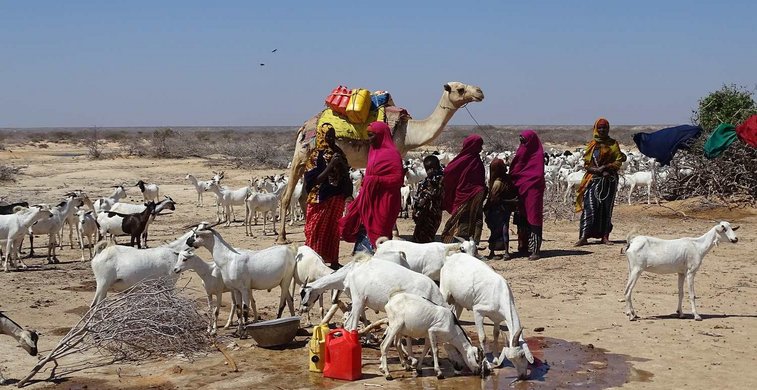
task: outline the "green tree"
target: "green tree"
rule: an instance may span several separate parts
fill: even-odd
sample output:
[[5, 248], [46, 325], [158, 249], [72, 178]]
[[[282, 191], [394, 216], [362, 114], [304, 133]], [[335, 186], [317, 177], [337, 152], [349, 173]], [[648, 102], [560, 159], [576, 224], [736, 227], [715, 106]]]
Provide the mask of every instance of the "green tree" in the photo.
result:
[[720, 89], [699, 100], [698, 109], [693, 111], [691, 121], [695, 124], [703, 128], [707, 134], [708, 134], [721, 123], [729, 123], [737, 125], [745, 121], [748, 117], [757, 113], [757, 106], [753, 98], [753, 92], [742, 86], [732, 85], [725, 85]]

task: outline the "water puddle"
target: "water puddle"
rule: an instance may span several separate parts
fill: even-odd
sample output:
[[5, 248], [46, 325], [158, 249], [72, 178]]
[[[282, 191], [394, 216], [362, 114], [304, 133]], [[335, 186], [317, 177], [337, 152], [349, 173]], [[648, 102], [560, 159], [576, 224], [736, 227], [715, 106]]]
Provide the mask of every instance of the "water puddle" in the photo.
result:
[[[632, 363], [641, 360], [622, 355], [609, 353], [593, 346], [547, 337], [534, 337], [526, 339], [537, 362], [530, 367], [531, 379], [513, 383], [517, 375], [509, 361], [485, 379], [475, 376], [455, 376], [451, 365], [447, 359], [440, 357], [439, 362], [445, 378], [440, 380], [434, 376], [432, 357], [426, 357], [422, 376], [416, 377], [400, 367], [395, 350], [390, 351], [388, 362], [394, 381], [385, 381], [378, 371], [380, 352], [377, 348], [363, 347], [363, 380], [352, 383], [350, 387], [400, 389], [469, 389], [478, 388], [486, 390], [513, 389], [564, 389], [568, 388], [601, 389], [619, 387], [628, 382], [649, 382], [654, 374], [633, 368]], [[160, 375], [131, 378], [126, 382], [123, 376], [117, 380], [122, 385], [129, 383], [130, 388], [160, 388], [205, 389], [226, 388], [333, 389], [347, 384], [347, 382], [325, 378], [321, 374], [307, 372], [307, 336], [298, 336], [292, 348], [279, 350], [260, 348], [243, 341], [240, 349], [230, 352], [240, 371], [231, 373], [229, 366], [225, 364], [222, 356], [214, 354], [193, 364], [182, 361], [180, 370], [170, 371], [164, 367], [176, 363], [156, 362]], [[109, 388], [83, 378], [73, 378], [63, 383], [69, 388]], [[416, 353], [421, 348], [416, 345]], [[115, 383], [110, 379], [107, 384]]]

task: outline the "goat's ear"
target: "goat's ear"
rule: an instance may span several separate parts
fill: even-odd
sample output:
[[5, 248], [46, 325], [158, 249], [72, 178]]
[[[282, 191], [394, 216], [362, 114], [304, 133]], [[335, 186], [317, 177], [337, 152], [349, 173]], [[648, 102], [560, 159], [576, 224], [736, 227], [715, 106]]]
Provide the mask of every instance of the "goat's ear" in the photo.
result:
[[465, 242], [465, 238], [464, 240], [463, 238], [456, 236], [453, 237], [458, 241], [462, 243]]
[[733, 227], [732, 230], [735, 231], [739, 229], [740, 227], [740, 225], [736, 225], [738, 226]]

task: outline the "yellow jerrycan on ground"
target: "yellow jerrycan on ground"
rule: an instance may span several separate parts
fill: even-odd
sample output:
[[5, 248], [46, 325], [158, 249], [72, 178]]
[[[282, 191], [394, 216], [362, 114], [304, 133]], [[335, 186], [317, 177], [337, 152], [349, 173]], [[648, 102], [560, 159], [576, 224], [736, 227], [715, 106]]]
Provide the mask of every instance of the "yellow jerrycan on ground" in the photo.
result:
[[323, 372], [325, 360], [326, 337], [330, 330], [327, 323], [314, 326], [313, 331], [313, 335], [309, 343], [309, 372]]

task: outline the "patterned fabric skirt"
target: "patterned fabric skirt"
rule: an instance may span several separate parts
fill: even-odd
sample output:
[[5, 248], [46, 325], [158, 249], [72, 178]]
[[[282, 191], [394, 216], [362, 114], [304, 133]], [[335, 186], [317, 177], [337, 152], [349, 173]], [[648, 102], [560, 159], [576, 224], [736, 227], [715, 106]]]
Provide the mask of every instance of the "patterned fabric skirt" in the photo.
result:
[[424, 214], [419, 214], [414, 220], [416, 224], [414, 229], [412, 241], [416, 243], [427, 243], [434, 242], [437, 231], [441, 223], [442, 217], [442, 210], [434, 210]]
[[485, 221], [491, 233], [488, 242], [489, 244], [488, 248], [492, 251], [497, 250], [504, 250], [509, 251], [509, 222], [511, 214], [510, 210], [503, 207], [493, 207], [485, 213]]
[[596, 238], [603, 238], [611, 233], [613, 226], [611, 222], [617, 188], [617, 177], [613, 176], [606, 176], [604, 177], [596, 177], [590, 181], [585, 191], [583, 203], [584, 209], [581, 216], [579, 239]]
[[447, 243], [451, 243], [455, 240], [455, 236], [467, 239], [473, 239], [477, 244], [480, 240], [483, 226], [483, 205], [486, 195], [486, 191], [481, 191], [462, 205], [450, 218], [446, 223], [442, 235], [442, 242]]
[[314, 204], [307, 204], [306, 221], [304, 230], [305, 236], [305, 244], [311, 248], [323, 258], [324, 262], [333, 264], [338, 262], [340, 238], [338, 226], [338, 222], [343, 213], [345, 200], [343, 196], [332, 196], [323, 202]]

